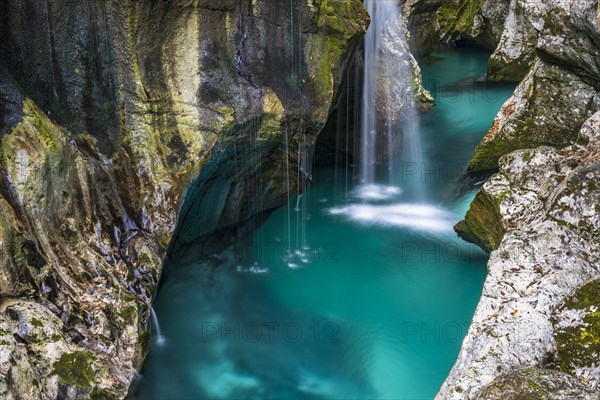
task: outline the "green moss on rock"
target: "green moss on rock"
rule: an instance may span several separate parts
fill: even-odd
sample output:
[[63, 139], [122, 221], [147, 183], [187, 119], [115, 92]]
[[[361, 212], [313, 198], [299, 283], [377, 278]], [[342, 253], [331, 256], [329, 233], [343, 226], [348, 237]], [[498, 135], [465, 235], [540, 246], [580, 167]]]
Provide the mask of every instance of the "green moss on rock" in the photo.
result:
[[90, 394], [90, 399], [93, 400], [116, 400], [120, 398], [107, 390], [101, 389], [96, 386], [92, 391]]
[[[335, 84], [339, 76], [341, 63], [346, 57], [357, 41], [366, 31], [369, 20], [368, 14], [360, 2], [347, 0], [324, 0], [319, 3], [319, 8], [317, 24], [319, 31], [319, 35], [308, 35], [304, 48], [305, 56], [309, 73], [314, 80], [316, 87], [315, 93], [325, 104], [331, 97], [335, 89]], [[325, 115], [322, 119], [326, 119]]]
[[488, 133], [477, 147], [469, 164], [468, 171], [470, 175], [498, 170], [500, 157], [520, 149], [532, 149], [541, 146], [549, 146], [560, 149], [575, 143], [582, 125], [596, 109], [596, 89], [589, 85], [574, 74], [542, 61], [538, 61], [532, 72], [517, 88], [513, 97], [504, 104]]
[[40, 320], [36, 318], [32, 318], [31, 320], [31, 324], [36, 327], [43, 327], [44, 325]]
[[458, 235], [465, 240], [481, 247], [484, 251], [489, 252], [498, 248], [506, 232], [502, 223], [502, 215], [499, 207], [501, 200], [494, 199], [482, 189], [478, 192], [467, 213], [464, 220], [458, 223], [454, 228]]
[[488, 64], [487, 75], [488, 80], [499, 82], [511, 82], [516, 83], [521, 81], [531, 69], [534, 59], [533, 55], [509, 62], [502, 61], [495, 57], [491, 57]]
[[94, 358], [91, 352], [85, 351], [76, 351], [71, 353], [63, 353], [60, 359], [53, 364], [55, 374], [59, 377], [60, 381], [66, 384], [74, 385], [80, 388], [91, 388], [95, 382], [95, 373], [92, 364]]
[[499, 161], [501, 157], [514, 151], [522, 148], [526, 148], [528, 146], [522, 144], [518, 141], [512, 141], [499, 137], [498, 137], [488, 141], [483, 141], [479, 144], [474, 152], [467, 169], [468, 174], [484, 173], [497, 171], [499, 167]]
[[451, 37], [468, 31], [472, 28], [475, 17], [481, 9], [481, 8], [485, 0], [454, 0], [450, 1], [445, 1], [442, 6], [438, 9], [437, 15], [441, 30], [445, 34]]
[[[574, 373], [577, 368], [594, 367], [600, 365], [600, 280], [595, 280], [578, 288], [561, 306], [561, 310], [579, 310], [585, 312], [582, 325], [572, 326], [557, 329], [555, 336], [557, 348], [557, 356], [558, 366], [563, 372]], [[553, 322], [556, 324], [558, 322], [555, 317]]]

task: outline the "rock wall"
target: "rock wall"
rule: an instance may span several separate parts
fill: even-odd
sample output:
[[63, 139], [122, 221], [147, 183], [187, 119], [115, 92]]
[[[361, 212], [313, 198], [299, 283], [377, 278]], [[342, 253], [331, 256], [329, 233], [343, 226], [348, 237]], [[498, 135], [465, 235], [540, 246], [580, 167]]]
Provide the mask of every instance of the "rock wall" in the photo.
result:
[[408, 44], [411, 52], [417, 59], [421, 58], [430, 54], [440, 46], [440, 25], [436, 14], [438, 9], [444, 2], [441, 0], [401, 0], [407, 27]]
[[497, 170], [500, 157], [518, 149], [525, 149], [545, 145], [561, 148], [574, 142], [583, 123], [596, 111], [600, 109], [600, 91], [587, 83], [578, 75], [557, 65], [538, 59], [524, 80], [520, 83], [512, 97], [504, 105], [494, 121], [493, 125], [475, 151], [468, 166], [468, 173], [477, 174]]
[[[368, 25], [368, 16], [359, 0], [318, 0], [283, 2], [236, 0], [119, 1], [11, 0], [0, 3], [0, 132], [2, 137], [0, 172], [0, 398], [121, 398], [147, 352], [149, 307], [182, 204], [182, 220], [197, 212], [202, 228], [179, 234], [181, 241], [205, 240], [218, 230], [223, 237], [235, 225], [283, 204], [288, 190], [301, 190], [303, 176], [310, 173], [312, 146], [329, 113], [349, 56]], [[285, 145], [298, 157], [282, 158]]]
[[450, 43], [463, 43], [493, 50], [498, 46], [503, 32], [504, 24], [509, 14], [509, 10], [510, 0], [491, 1], [481, 0], [450, 0], [442, 3], [437, 12], [437, 16], [443, 41]]
[[[491, 2], [483, 1], [450, 1], [437, 12], [445, 38], [495, 49], [489, 61], [488, 78], [494, 80], [521, 81], [514, 94], [503, 106], [490, 130], [474, 153], [467, 172], [473, 175], [497, 173], [490, 178], [475, 198], [464, 220], [455, 227], [459, 235], [490, 252], [489, 272], [473, 322], [456, 363], [438, 395], [438, 399], [513, 398], [600, 398], [596, 315], [600, 302], [594, 293], [600, 273], [600, 220], [598, 174], [600, 170], [600, 92], [598, 68], [600, 49], [599, 8], [596, 0], [572, 0]], [[505, 11], [495, 13], [497, 18], [484, 18], [492, 7], [498, 11], [506, 6]]]
[[[496, 237], [488, 266], [488, 274], [480, 302], [456, 363], [438, 395], [439, 399], [476, 399], [486, 386], [503, 374], [516, 374], [527, 381], [527, 376], [513, 371], [524, 368], [558, 368], [575, 376], [586, 390], [571, 398], [600, 398], [600, 372], [597, 341], [598, 335], [597, 316], [600, 300], [588, 282], [600, 278], [600, 186], [600, 111], [586, 122], [581, 130], [576, 144], [559, 150], [549, 147], [515, 151], [500, 159], [500, 172], [492, 177], [483, 187], [480, 194], [487, 202], [475, 201], [468, 213], [466, 224], [479, 227], [469, 232], [483, 243], [488, 236]], [[561, 386], [553, 387], [549, 378], [538, 376], [535, 380], [542, 391], [554, 391], [557, 397]], [[494, 214], [505, 233], [498, 238], [495, 223], [484, 226], [489, 217], [481, 209]], [[498, 381], [486, 393], [497, 393]]]

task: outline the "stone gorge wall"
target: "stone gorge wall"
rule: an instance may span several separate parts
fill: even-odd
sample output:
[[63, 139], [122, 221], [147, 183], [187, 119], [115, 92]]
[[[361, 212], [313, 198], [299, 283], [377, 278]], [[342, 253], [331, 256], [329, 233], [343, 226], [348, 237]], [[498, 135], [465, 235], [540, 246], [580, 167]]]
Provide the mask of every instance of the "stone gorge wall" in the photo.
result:
[[[600, 111], [583, 126], [576, 144], [559, 150], [546, 146], [513, 152], [501, 159], [500, 172], [490, 178], [479, 193], [467, 215], [466, 224], [480, 227], [473, 230], [474, 236], [487, 249], [493, 248], [488, 265], [488, 274], [481, 299], [456, 364], [438, 395], [439, 399], [476, 399], [487, 385], [496, 380], [486, 392], [489, 399], [492, 393], [503, 393], [515, 396], [528, 394], [534, 398], [543, 398], [542, 394], [549, 392], [556, 398], [600, 399], [600, 374], [598, 338], [600, 333], [597, 313], [600, 303], [597, 283], [590, 285], [591, 281], [600, 279], [600, 186]], [[551, 377], [555, 369], [572, 375], [557, 375], [555, 382]], [[573, 386], [579, 390], [577, 396], [564, 390]], [[526, 368], [542, 369], [532, 375]], [[516, 393], [512, 392], [512, 384], [521, 386]]]
[[488, 78], [498, 80], [521, 81], [514, 94], [503, 106], [492, 127], [475, 152], [468, 169], [470, 175], [498, 171], [479, 192], [465, 218], [455, 229], [461, 236], [491, 252], [488, 277], [470, 329], [455, 366], [438, 394], [438, 399], [599, 398], [598, 331], [597, 313], [600, 303], [596, 291], [600, 275], [598, 202], [600, 193], [598, 170], [600, 155], [598, 151], [600, 95], [599, 77], [600, 47], [600, 10], [596, 0], [508, 1], [459, 0], [446, 2], [437, 13], [444, 39], [495, 49], [489, 63]]
[[[147, 351], [149, 307], [159, 276], [162, 259], [173, 232], [185, 192], [191, 200], [184, 214], [202, 212], [203, 230], [182, 235], [189, 241], [229, 227], [284, 203], [288, 189], [283, 157], [284, 142], [302, 156], [289, 159], [291, 188], [297, 190], [299, 167], [309, 158], [313, 142], [326, 120], [348, 57], [368, 25], [368, 17], [359, 0], [316, 0], [284, 2], [237, 0], [117, 1], [13, 0], [0, 2], [0, 131], [2, 135], [0, 173], [0, 398], [121, 398]], [[192, 199], [217, 189], [215, 208]]]

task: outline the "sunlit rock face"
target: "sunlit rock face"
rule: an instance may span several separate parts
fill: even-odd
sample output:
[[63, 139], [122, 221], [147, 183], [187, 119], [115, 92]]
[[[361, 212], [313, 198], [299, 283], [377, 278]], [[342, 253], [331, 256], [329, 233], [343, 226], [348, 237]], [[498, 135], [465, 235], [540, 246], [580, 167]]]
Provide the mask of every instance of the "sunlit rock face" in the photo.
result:
[[[0, 60], [0, 131], [2, 135], [0, 190], [0, 311], [0, 398], [43, 398], [122, 397], [147, 351], [149, 307], [158, 279], [161, 262], [172, 236], [185, 192], [187, 201], [183, 211], [209, 213], [199, 231], [184, 232], [179, 237], [189, 241], [209, 237], [215, 231], [227, 232], [231, 226], [285, 203], [287, 192], [298, 189], [310, 175], [312, 144], [326, 120], [348, 59], [368, 23], [368, 17], [360, 1], [333, 0], [280, 2], [262, 1], [185, 1], [68, 2], [61, 0], [31, 3], [14, 0], [0, 3]], [[201, 199], [214, 185], [222, 207], [212, 208]], [[291, 155], [288, 163], [283, 156], [286, 144]]]
[[[488, 265], [489, 272], [473, 322], [455, 365], [438, 395], [438, 399], [457, 398], [475, 399], [489, 383], [501, 375], [520, 368], [558, 368], [577, 377], [588, 390], [595, 390], [596, 397], [588, 397], [585, 391], [573, 398], [598, 398], [599, 382], [597, 344], [588, 337], [597, 334], [596, 314], [599, 301], [589, 282], [600, 278], [600, 214], [598, 205], [600, 201], [600, 111], [585, 123], [579, 134], [576, 144], [559, 150], [549, 147], [516, 151], [502, 158], [499, 172], [484, 185], [481, 193], [488, 202], [474, 202], [467, 215], [466, 222], [457, 227], [462, 236], [474, 238], [476, 243], [488, 243], [488, 250], [493, 250]], [[502, 231], [499, 236], [493, 223], [486, 223], [489, 214], [494, 214]], [[497, 393], [498, 382], [485, 392]], [[494, 243], [486, 239], [492, 236], [497, 238]], [[544, 389], [552, 390], [552, 384]], [[530, 379], [524, 374], [521, 379]]]

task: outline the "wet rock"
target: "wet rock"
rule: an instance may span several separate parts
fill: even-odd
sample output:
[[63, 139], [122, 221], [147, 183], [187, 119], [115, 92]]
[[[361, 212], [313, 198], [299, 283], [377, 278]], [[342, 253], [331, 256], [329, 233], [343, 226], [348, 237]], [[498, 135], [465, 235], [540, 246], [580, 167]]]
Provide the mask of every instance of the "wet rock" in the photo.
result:
[[464, 220], [460, 222], [455, 226], [455, 230], [461, 238], [469, 242], [477, 244], [485, 251], [489, 253], [493, 250], [497, 249], [504, 235], [505, 230], [502, 224], [502, 216], [496, 198], [488, 196], [486, 190], [481, 190], [472, 202]]
[[403, 5], [403, 10], [405, 18], [407, 22], [407, 33], [409, 47], [412, 54], [418, 59], [428, 55], [440, 46], [440, 26], [436, 14], [437, 10], [444, 2], [441, 0], [406, 0]]
[[600, 92], [577, 75], [558, 66], [538, 60], [527, 76], [519, 85], [512, 96], [503, 106], [494, 121], [493, 125], [475, 151], [468, 166], [468, 173], [473, 174], [496, 170], [500, 158], [514, 150], [532, 148], [545, 145], [560, 148], [574, 143], [583, 123], [600, 108]]

